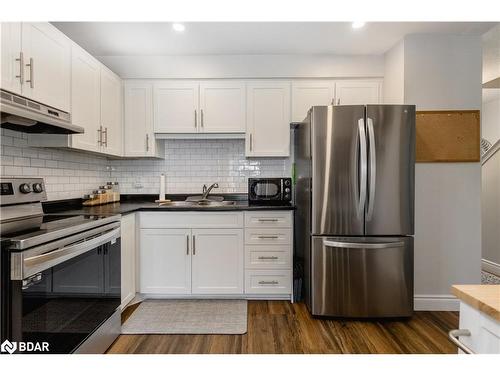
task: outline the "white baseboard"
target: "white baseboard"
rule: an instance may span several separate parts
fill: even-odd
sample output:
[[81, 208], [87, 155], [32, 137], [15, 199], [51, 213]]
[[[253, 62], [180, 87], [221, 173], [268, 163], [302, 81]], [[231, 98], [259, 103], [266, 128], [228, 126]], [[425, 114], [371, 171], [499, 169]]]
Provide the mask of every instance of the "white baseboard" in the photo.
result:
[[414, 311], [459, 311], [459, 299], [452, 295], [414, 295]]
[[483, 258], [481, 263], [482, 265], [482, 270], [490, 273], [500, 277], [500, 264], [487, 260]]

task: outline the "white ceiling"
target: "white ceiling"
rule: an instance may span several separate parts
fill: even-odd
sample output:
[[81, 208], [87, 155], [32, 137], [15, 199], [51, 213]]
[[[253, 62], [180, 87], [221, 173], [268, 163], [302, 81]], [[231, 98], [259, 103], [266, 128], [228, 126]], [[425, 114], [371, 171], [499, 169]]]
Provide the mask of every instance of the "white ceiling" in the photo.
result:
[[253, 54], [338, 54], [343, 55], [380, 54], [386, 51], [407, 34], [416, 33], [443, 33], [481, 35], [494, 26], [496, 23], [464, 22], [379, 22], [367, 23], [365, 28], [354, 30], [350, 23], [342, 22], [315, 23], [297, 22], [282, 23], [278, 22], [227, 23], [221, 22], [185, 23], [187, 29], [182, 33], [177, 33], [172, 30], [171, 23], [105, 22], [54, 22], [53, 24], [93, 55], [98, 56], [158, 55]]

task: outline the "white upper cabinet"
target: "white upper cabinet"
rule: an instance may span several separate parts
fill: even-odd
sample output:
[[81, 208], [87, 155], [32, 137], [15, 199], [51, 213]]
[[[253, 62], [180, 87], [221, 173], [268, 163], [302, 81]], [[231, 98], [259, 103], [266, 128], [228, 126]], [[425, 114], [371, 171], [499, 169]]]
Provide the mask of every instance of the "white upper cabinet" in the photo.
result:
[[122, 154], [123, 148], [123, 135], [122, 112], [122, 94], [121, 79], [108, 69], [101, 64], [100, 71], [100, 96], [102, 144], [103, 152], [112, 155], [118, 156]]
[[381, 82], [372, 80], [373, 81], [365, 80], [367, 81], [359, 80], [347, 80], [343, 81], [336, 81], [335, 86], [335, 105], [348, 105], [371, 104], [381, 104]]
[[300, 81], [292, 81], [292, 122], [300, 122], [304, 120], [308, 111], [312, 106], [329, 105], [333, 102], [335, 94], [335, 82], [330, 80], [322, 80]]
[[215, 133], [245, 133], [245, 128], [246, 116], [245, 83], [238, 81], [217, 81], [213, 82], [205, 82], [200, 84], [200, 123], [199, 130], [202, 132]]
[[198, 83], [182, 82], [160, 82], [154, 84], [154, 132], [159, 133], [197, 133], [201, 123], [200, 121], [199, 104], [199, 92]]
[[125, 114], [124, 131], [124, 156], [137, 157], [159, 157], [161, 154], [161, 150], [158, 146], [154, 137], [153, 126], [153, 87], [151, 83], [145, 82], [140, 82], [130, 81], [124, 84], [124, 110]]
[[49, 23], [22, 23], [22, 49], [24, 60], [24, 71], [25, 83], [22, 88], [23, 95], [34, 100], [68, 112], [70, 111], [70, 82], [71, 60], [71, 41], [61, 32]]
[[100, 151], [101, 144], [100, 123], [100, 113], [101, 109], [100, 98], [100, 63], [89, 54], [77, 45], [73, 45], [72, 51], [71, 88], [71, 105], [72, 123], [85, 129], [85, 133], [72, 135], [72, 147], [79, 149], [96, 152]]
[[290, 83], [286, 81], [262, 81], [260, 82], [251, 82], [247, 84], [247, 123], [246, 146], [246, 156], [254, 156], [287, 157], [290, 153]]
[[22, 48], [21, 45], [21, 23], [17, 22], [2, 22], [0, 27], [1, 39], [1, 70], [0, 75], [1, 81], [1, 88], [17, 94], [21, 94], [21, 89], [24, 78], [23, 73], [24, 68]]

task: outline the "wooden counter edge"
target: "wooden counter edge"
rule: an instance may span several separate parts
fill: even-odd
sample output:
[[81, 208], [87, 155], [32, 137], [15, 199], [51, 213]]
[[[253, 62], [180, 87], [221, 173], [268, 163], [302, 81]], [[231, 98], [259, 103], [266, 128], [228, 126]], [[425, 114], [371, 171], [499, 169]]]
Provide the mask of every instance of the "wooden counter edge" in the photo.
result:
[[[452, 285], [451, 291], [459, 299], [473, 307], [483, 312], [497, 321], [500, 322], [500, 285]], [[488, 300], [485, 299], [483, 290], [479, 296], [474, 295], [474, 288], [477, 295], [480, 288], [483, 289], [492, 289], [491, 293], [495, 293], [498, 289], [498, 295], [496, 301], [494, 296]], [[493, 299], [493, 302], [490, 300]]]

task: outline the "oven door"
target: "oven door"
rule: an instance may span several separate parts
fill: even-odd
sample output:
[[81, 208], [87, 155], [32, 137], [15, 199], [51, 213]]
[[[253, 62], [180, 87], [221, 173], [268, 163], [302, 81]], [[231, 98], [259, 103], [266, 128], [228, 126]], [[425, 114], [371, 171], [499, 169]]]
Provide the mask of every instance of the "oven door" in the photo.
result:
[[270, 179], [255, 179], [250, 180], [249, 185], [249, 200], [257, 202], [260, 201], [280, 201], [282, 196], [282, 179], [276, 178], [272, 178]]
[[[39, 343], [41, 347], [44, 343], [48, 343], [48, 353], [72, 353], [117, 310], [120, 304], [121, 281], [120, 272], [120, 228], [115, 228], [88, 238], [83, 239], [53, 251], [30, 257], [25, 257], [22, 261], [23, 280], [11, 280], [10, 291], [10, 334], [12, 341]], [[12, 266], [14, 278], [16, 274]]]

